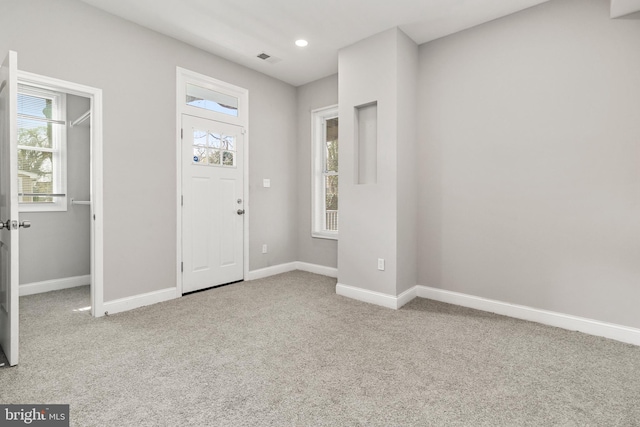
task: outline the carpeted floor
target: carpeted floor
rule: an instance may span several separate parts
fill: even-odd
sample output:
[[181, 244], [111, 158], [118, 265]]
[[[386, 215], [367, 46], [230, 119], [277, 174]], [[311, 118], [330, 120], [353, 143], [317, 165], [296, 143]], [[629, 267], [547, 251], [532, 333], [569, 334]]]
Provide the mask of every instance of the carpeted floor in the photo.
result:
[[98, 319], [91, 318], [87, 311], [75, 311], [89, 304], [88, 286], [21, 298], [21, 363], [15, 368], [0, 368], [0, 403], [71, 403], [71, 421], [74, 426], [541, 426], [640, 426], [640, 347], [418, 298], [397, 312], [335, 295], [335, 279], [302, 272], [293, 272], [189, 295], [180, 299]]

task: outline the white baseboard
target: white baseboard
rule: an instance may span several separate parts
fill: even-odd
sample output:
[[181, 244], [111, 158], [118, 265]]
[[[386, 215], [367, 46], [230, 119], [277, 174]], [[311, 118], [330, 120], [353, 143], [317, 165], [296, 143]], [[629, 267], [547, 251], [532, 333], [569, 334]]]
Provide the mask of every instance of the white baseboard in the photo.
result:
[[[170, 300], [179, 297], [176, 292], [176, 288], [168, 288], [163, 290], [148, 293], [107, 302], [103, 303], [103, 313], [96, 313], [97, 318], [104, 315], [104, 311], [109, 314], [114, 314], [149, 305]], [[261, 269], [250, 271], [244, 280], [255, 280], [295, 270], [300, 270], [312, 272], [318, 274], [322, 274], [333, 277], [337, 277], [337, 269], [312, 264], [296, 262], [281, 264]]]
[[260, 269], [254, 270], [248, 272], [248, 277], [245, 277], [245, 280], [255, 280], [268, 277], [279, 274], [296, 270], [297, 268], [296, 262], [289, 262], [291, 263], [280, 264]]
[[330, 277], [337, 278], [337, 274], [338, 272], [337, 268], [330, 267], [298, 261], [296, 264], [296, 269], [303, 271], [309, 272]]
[[91, 284], [91, 275], [84, 275], [82, 276], [78, 276], [59, 279], [50, 280], [19, 285], [19, 295], [24, 296], [59, 290], [82, 286]]
[[368, 290], [351, 286], [338, 283], [336, 286], [336, 294], [369, 303], [393, 309], [398, 309], [416, 297], [416, 288], [414, 287], [404, 292], [397, 297], [392, 295], [382, 293]]
[[165, 289], [115, 300], [106, 302], [104, 302], [103, 307], [104, 313], [95, 313], [97, 318], [106, 314], [110, 315], [130, 310], [137, 308], [162, 302], [174, 299], [178, 297], [176, 287]]
[[412, 300], [417, 297], [417, 291], [416, 287], [413, 287], [408, 290], [400, 294], [397, 298], [398, 302], [398, 307], [397, 305], [398, 310], [400, 308]]
[[640, 329], [575, 316], [508, 303], [430, 287], [422, 286], [416, 286], [416, 295], [420, 297], [494, 313], [524, 320], [536, 322], [569, 330], [582, 332], [587, 334], [604, 337], [631, 344], [640, 345]]
[[337, 269], [335, 268], [302, 262], [289, 262], [291, 263], [280, 264], [256, 270], [249, 271], [245, 280], [255, 280], [268, 277], [279, 274], [296, 270], [300, 270], [331, 277], [337, 277]]
[[[460, 293], [422, 286], [416, 286], [397, 296], [390, 295], [338, 283], [335, 291], [339, 295], [393, 309], [398, 309], [416, 297], [426, 298], [434, 300], [489, 312], [557, 327], [564, 329], [586, 333], [640, 346], [640, 329], [545, 310], [488, 299]], [[254, 280], [295, 270], [301, 270], [337, 278], [337, 269], [303, 262], [291, 262], [249, 272], [249, 277], [245, 280]]]

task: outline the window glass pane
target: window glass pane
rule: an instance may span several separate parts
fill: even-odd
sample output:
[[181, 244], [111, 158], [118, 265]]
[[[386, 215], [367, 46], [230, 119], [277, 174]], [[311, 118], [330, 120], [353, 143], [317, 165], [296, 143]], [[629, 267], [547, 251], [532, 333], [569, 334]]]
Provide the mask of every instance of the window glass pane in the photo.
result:
[[228, 150], [235, 151], [235, 137], [233, 136], [227, 136], [225, 135], [222, 140], [222, 148]]
[[209, 164], [212, 165], [220, 165], [221, 161], [221, 157], [220, 152], [219, 150], [209, 150]]
[[53, 148], [53, 136], [54, 126], [62, 126], [59, 125], [21, 118], [19, 117], [17, 121], [18, 123], [18, 145], [42, 148]]
[[18, 93], [18, 113], [43, 118], [52, 119], [52, 100], [40, 97]]
[[325, 157], [326, 161], [325, 170], [330, 171], [338, 172], [338, 117], [326, 120], [326, 126]]
[[216, 148], [220, 148], [221, 146], [221, 140], [222, 136], [219, 134], [213, 133], [209, 133], [209, 145], [212, 147]]
[[192, 106], [212, 111], [238, 117], [238, 98], [215, 91], [187, 83], [186, 88], [186, 104]]
[[193, 144], [193, 145], [197, 146], [206, 147], [207, 145], [207, 132], [202, 130], [194, 129]]
[[193, 149], [193, 157], [192, 162], [195, 164], [199, 164], [204, 165], [208, 164], [207, 149], [204, 147], [194, 146]]
[[[19, 193], [45, 193], [49, 194], [53, 193], [53, 153], [36, 150], [32, 150], [18, 149], [18, 169]], [[48, 196], [34, 197], [21, 196], [19, 202], [53, 202], [52, 197]]]
[[234, 153], [226, 151], [224, 151], [223, 154], [223, 165], [226, 166], [234, 166], [234, 160], [235, 158]]
[[325, 204], [326, 226], [326, 230], [337, 231], [338, 229], [338, 176], [336, 175], [325, 176]]

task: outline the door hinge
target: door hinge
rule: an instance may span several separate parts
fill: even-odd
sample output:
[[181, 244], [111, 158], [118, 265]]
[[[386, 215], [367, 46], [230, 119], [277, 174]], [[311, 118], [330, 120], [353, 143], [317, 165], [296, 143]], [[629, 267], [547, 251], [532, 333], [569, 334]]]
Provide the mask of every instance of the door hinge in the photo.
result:
[[181, 139], [183, 139], [183, 130], [181, 127]]
[[184, 204], [184, 197], [182, 194], [181, 199], [181, 206], [185, 205]]
[[181, 272], [185, 271], [184, 270], [184, 266], [182, 261], [181, 263]]

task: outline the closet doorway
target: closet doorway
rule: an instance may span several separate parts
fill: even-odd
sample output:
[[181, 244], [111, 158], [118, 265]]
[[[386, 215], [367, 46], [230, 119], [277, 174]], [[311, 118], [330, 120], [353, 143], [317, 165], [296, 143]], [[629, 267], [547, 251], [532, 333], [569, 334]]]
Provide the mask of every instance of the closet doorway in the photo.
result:
[[[62, 287], [60, 282], [45, 281], [21, 285], [19, 274], [21, 258], [32, 258], [35, 262], [30, 265], [35, 269], [42, 269], [49, 261], [65, 254], [66, 236], [58, 237], [44, 255], [31, 252], [19, 254], [21, 235], [34, 229], [46, 227], [62, 228], [39, 219], [25, 220], [20, 216], [44, 211], [59, 212], [67, 211], [71, 198], [67, 191], [66, 154], [62, 151], [66, 146], [66, 133], [71, 124], [66, 118], [66, 97], [73, 97], [73, 104], [79, 108], [89, 108], [72, 122], [77, 126], [88, 118], [90, 126], [88, 130], [89, 158], [88, 166], [89, 200], [81, 200], [89, 210], [90, 307], [85, 310], [98, 317], [103, 311], [103, 258], [102, 147], [102, 90], [19, 70], [17, 52], [9, 51], [0, 67], [0, 186], [0, 270], [0, 345], [11, 367], [19, 363], [19, 294], [46, 292]], [[41, 242], [52, 237], [41, 235]], [[81, 185], [77, 191], [85, 191]]]
[[19, 230], [19, 292], [21, 296], [81, 286], [90, 285], [90, 295], [79, 311], [86, 311], [97, 317], [103, 316], [102, 201], [102, 91], [98, 89], [18, 70], [18, 198], [21, 221], [29, 221], [31, 228]]

